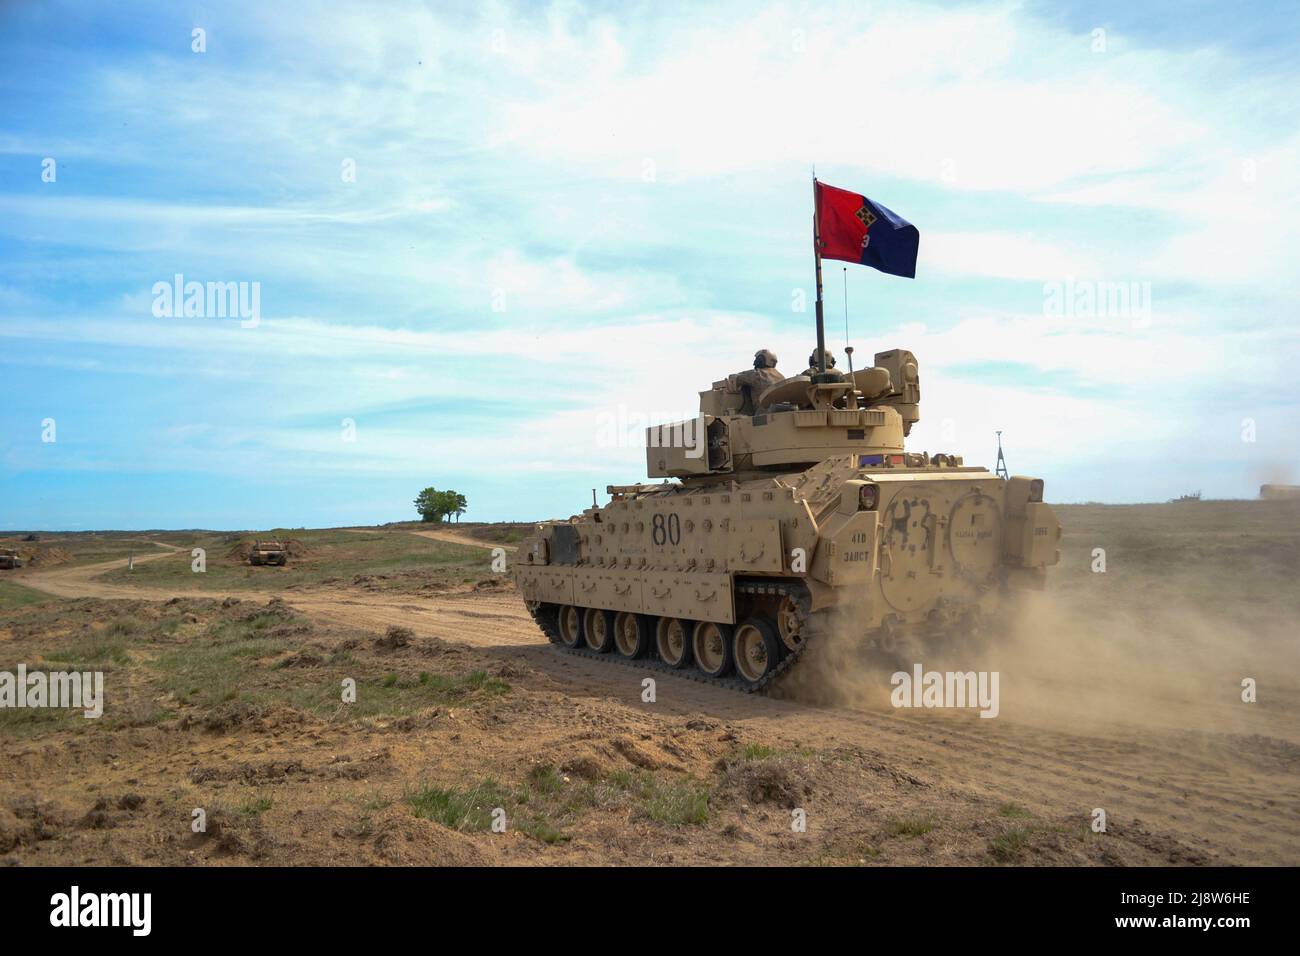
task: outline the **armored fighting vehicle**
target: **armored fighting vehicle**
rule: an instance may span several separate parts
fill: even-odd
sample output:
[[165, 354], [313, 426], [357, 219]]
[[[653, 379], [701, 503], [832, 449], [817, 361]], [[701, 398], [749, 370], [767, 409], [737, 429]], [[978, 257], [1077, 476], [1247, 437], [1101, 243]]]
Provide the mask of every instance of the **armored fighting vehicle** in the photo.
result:
[[285, 546], [280, 541], [255, 541], [249, 557], [251, 565], [269, 565], [284, 566], [287, 562], [288, 553]]
[[531, 613], [550, 640], [578, 654], [618, 656], [749, 691], [763, 689], [795, 662], [806, 647], [830, 631], [864, 646], [896, 648], [900, 640], [950, 635], [987, 623], [1012, 589], [1042, 587], [1046, 567], [1058, 562], [1059, 523], [1043, 496], [1043, 480], [1014, 476], [1005, 480], [954, 455], [907, 452], [903, 440], [919, 417], [920, 387], [917, 359], [907, 350], [876, 353], [873, 367], [854, 372], [802, 375], [773, 384], [753, 402], [754, 415], [739, 414], [746, 398], [734, 375], [701, 393], [698, 418], [647, 429], [647, 473], [664, 482], [608, 487], [611, 501], [565, 521], [540, 524], [521, 545], [512, 573]]
[[22, 567], [23, 562], [18, 552], [12, 549], [0, 549], [0, 569], [7, 570], [14, 569]]

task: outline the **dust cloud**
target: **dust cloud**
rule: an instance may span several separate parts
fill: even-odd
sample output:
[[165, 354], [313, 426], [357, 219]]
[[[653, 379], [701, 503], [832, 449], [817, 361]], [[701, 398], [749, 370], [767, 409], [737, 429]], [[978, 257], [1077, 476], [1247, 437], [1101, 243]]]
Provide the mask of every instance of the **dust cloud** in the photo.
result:
[[[1000, 676], [1000, 717], [1007, 721], [1059, 730], [1093, 733], [1133, 727], [1220, 733], [1261, 733], [1300, 741], [1300, 682], [1293, 622], [1281, 611], [1262, 623], [1257, 613], [1248, 625], [1231, 612], [1207, 613], [1204, 603], [1127, 605], [1086, 599], [1082, 593], [1057, 594], [1051, 591], [1023, 593], [985, 633], [909, 642], [890, 652], [865, 648], [862, 634], [848, 624], [853, 611], [841, 615], [809, 648], [785, 685], [785, 695], [818, 705], [890, 711], [891, 676], [919, 664], [927, 671], [997, 671]], [[1242, 680], [1255, 678], [1261, 699], [1256, 705], [1242, 703]]]

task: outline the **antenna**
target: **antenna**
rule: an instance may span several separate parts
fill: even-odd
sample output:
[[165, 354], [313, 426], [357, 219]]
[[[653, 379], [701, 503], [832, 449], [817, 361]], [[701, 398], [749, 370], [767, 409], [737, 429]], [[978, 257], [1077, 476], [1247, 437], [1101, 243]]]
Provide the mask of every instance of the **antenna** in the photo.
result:
[[849, 325], [847, 301], [847, 268], [843, 267], [844, 312], [845, 322], [845, 351], [848, 358], [849, 375], [852, 376], [853, 371], [852, 354], [855, 349], [849, 344]]
[[843, 279], [843, 291], [844, 307], [845, 329], [845, 341], [847, 346], [849, 341], [849, 325], [847, 301], [847, 267], [842, 267]]
[[1009, 473], [1003, 451], [1001, 440], [1002, 430], [997, 430], [998, 441], [997, 462], [995, 470], [995, 474], [1003, 480], [1009, 480]]
[[816, 285], [816, 326], [818, 363], [816, 373], [824, 375], [827, 369], [825, 354], [825, 338], [824, 321], [821, 243], [819, 231], [820, 225], [820, 193], [813, 165], [814, 210], [813, 227]]

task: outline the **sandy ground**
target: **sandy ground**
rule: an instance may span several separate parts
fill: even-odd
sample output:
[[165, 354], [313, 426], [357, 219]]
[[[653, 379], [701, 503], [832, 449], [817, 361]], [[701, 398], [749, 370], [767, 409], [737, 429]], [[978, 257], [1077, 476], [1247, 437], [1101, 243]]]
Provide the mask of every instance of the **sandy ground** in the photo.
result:
[[[546, 643], [513, 591], [465, 591], [415, 598], [320, 589], [288, 595], [242, 591], [235, 596], [249, 603], [281, 597], [306, 619], [373, 633], [394, 625], [412, 629], [417, 640], [441, 639], [538, 676], [540, 711], [556, 719], [554, 708], [577, 714], [588, 727], [594, 714], [625, 738], [651, 741], [694, 721], [725, 728], [724, 736], [871, 755], [869, 760], [930, 796], [946, 793], [951, 804], [1016, 805], [1043, 819], [1086, 825], [1094, 808], [1104, 808], [1113, 830], [1127, 833], [1127, 852], [1094, 862], [1297, 864], [1300, 853], [1300, 694], [1286, 686], [1266, 707], [1235, 704], [1231, 693], [1194, 710], [1176, 692], [1165, 708], [1158, 699], [1130, 713], [1123, 708], [1071, 706], [1069, 672], [1047, 672], [1036, 686], [1036, 703], [986, 721], [969, 712], [895, 710], [881, 693], [843, 706], [813, 706], [804, 701], [748, 696], [661, 674], [654, 706], [640, 702], [642, 670], [569, 656]], [[169, 601], [173, 593], [96, 581], [115, 563], [25, 572], [21, 583], [60, 597]], [[543, 730], [548, 722], [538, 717], [536, 748], [570, 750], [590, 745], [583, 737]], [[239, 740], [223, 739], [202, 745], [229, 761], [241, 755]], [[486, 548], [482, 542], [449, 530], [416, 533]], [[890, 862], [947, 860], [941, 847]], [[758, 851], [735, 858], [755, 863], [782, 859]], [[578, 851], [571, 845], [545, 859], [563, 863]], [[704, 766], [717, 759], [716, 746], [695, 755]], [[531, 730], [514, 719], [507, 733], [527, 736]], [[470, 862], [492, 862], [478, 848], [464, 856]], [[186, 592], [186, 599], [225, 598], [226, 594]], [[610, 852], [597, 862], [644, 859]], [[477, 738], [488, 748], [494, 732], [486, 728]], [[696, 859], [679, 846], [675, 860]], [[408, 747], [385, 738], [382, 748]], [[987, 862], [958, 856], [952, 862]], [[1045, 708], [1044, 697], [1061, 705]], [[1150, 720], [1153, 709], [1166, 719]]]

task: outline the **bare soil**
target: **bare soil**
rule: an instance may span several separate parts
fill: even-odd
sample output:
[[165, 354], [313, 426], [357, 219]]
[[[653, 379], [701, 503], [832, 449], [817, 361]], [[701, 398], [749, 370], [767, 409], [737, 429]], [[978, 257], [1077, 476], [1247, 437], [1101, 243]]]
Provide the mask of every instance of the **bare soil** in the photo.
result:
[[[1294, 864], [1300, 861], [1300, 677], [1295, 650], [1295, 571], [1300, 554], [1296, 507], [1265, 515], [1254, 509], [1290, 503], [1202, 503], [1162, 506], [1064, 508], [1065, 556], [1048, 591], [1024, 603], [1004, 633], [924, 660], [927, 666], [1002, 669], [1003, 715], [990, 721], [968, 711], [896, 710], [888, 704], [889, 661], [834, 659], [818, 696], [787, 686], [780, 697], [753, 697], [658, 673], [655, 703], [642, 702], [642, 669], [567, 655], [545, 642], [508, 584], [461, 583], [418, 595], [368, 590], [349, 581], [298, 590], [142, 587], [101, 577], [120, 563], [14, 571], [7, 579], [61, 598], [0, 611], [0, 667], [104, 669], [106, 716], [0, 720], [0, 859], [18, 863], [727, 864]], [[1259, 680], [1258, 703], [1240, 702], [1242, 677]], [[1094, 547], [1106, 548], [1107, 572], [1091, 571]], [[339, 700], [346, 677], [357, 682], [356, 704]], [[1095, 807], [1107, 811], [1106, 833], [1089, 828]], [[207, 832], [191, 829], [195, 808], [206, 812]], [[426, 533], [464, 544], [455, 528]], [[492, 811], [501, 810], [505, 832], [492, 832]], [[791, 827], [803, 810], [806, 832]]]

